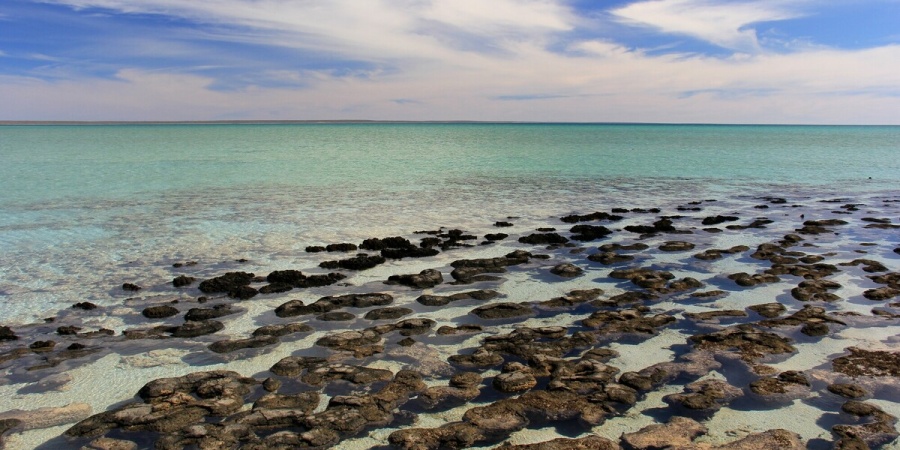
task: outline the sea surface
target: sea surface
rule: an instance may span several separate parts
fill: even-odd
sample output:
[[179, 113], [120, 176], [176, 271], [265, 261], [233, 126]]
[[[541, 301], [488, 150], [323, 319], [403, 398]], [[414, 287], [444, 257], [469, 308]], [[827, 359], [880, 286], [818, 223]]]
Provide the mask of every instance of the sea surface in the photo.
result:
[[[299, 123], [295, 124], [193, 124], [0, 126], [0, 325], [9, 326], [27, 342], [49, 338], [66, 341], [55, 332], [57, 324], [77, 323], [88, 331], [107, 327], [119, 335], [123, 330], [150, 326], [139, 313], [144, 306], [181, 301], [180, 309], [196, 306], [196, 286], [174, 293], [171, 279], [184, 273], [203, 280], [236, 269], [262, 274], [287, 268], [325, 274], [319, 262], [346, 256], [305, 252], [306, 247], [400, 235], [418, 241], [421, 230], [458, 229], [480, 236], [496, 232], [495, 221], [511, 221], [515, 226], [505, 231], [516, 237], [550, 225], [565, 233], [560, 216], [621, 208], [661, 208], [663, 215], [684, 214], [697, 232], [689, 239], [707, 248], [750, 247], [779, 239], [810, 218], [844, 218], [848, 204], [860, 204], [861, 213], [900, 224], [900, 127], [429, 123]], [[6, 364], [0, 376], [0, 412], [87, 403], [96, 414], [131, 398], [144, 383], [156, 378], [212, 369], [236, 370], [248, 376], [262, 374], [281, 358], [315, 347], [316, 339], [331, 331], [371, 325], [359, 317], [346, 325], [314, 322], [315, 333], [268, 350], [220, 357], [205, 350], [215, 336], [184, 343], [110, 340], [99, 354], [43, 372], [29, 370], [30, 356]], [[445, 251], [432, 258], [398, 260], [348, 277], [346, 285], [258, 298], [238, 304], [244, 314], [230, 318], [220, 337], [241, 338], [275, 318], [272, 309], [292, 297], [306, 301], [351, 290], [390, 290], [397, 302], [443, 324], [466, 323], [472, 304], [430, 310], [414, 303], [418, 292], [382, 286], [388, 275], [448, 267], [455, 259], [493, 257], [528, 247], [512, 239], [493, 245]], [[871, 323], [874, 304], [861, 296], [872, 286], [862, 269], [853, 266], [834, 278], [845, 286], [836, 292], [847, 301], [829, 305], [830, 310], [864, 316], [815, 343], [791, 330], [800, 351], [789, 359], [768, 362], [779, 370], [829, 370], [831, 359], [852, 345], [897, 351], [898, 321]], [[795, 310], [803, 308], [789, 293], [796, 280], [745, 291], [737, 288], [722, 274], [757, 270], [759, 261], [744, 256], [708, 263], [651, 249], [635, 261], [729, 291], [727, 297], [700, 306], [673, 300], [652, 305], [659, 311], [681, 313], [745, 307], [778, 300]], [[570, 262], [586, 268], [589, 276], [563, 282], [548, 277], [540, 263], [508, 274], [496, 288], [507, 300], [537, 302], [598, 285], [612, 295], [624, 288], [606, 276], [610, 269], [584, 259], [598, 243], [586, 243], [579, 253], [555, 250], [549, 263]], [[734, 435], [735, 429], [761, 431], [792, 421], [789, 428], [825, 448], [832, 435], [820, 404], [799, 401], [775, 414], [766, 407], [722, 411], [709, 421], [711, 443]], [[855, 218], [851, 227], [814, 239], [819, 252], [843, 262], [867, 255], [900, 272], [900, 234], [894, 229], [871, 229]], [[672, 359], [696, 328], [687, 320], [685, 325], [671, 328], [641, 343], [627, 340], [608, 344], [622, 354], [610, 363], [625, 372]], [[705, 233], [699, 223], [703, 216], [735, 213], [744, 223], [761, 216], [775, 220], [769, 227], [730, 233]], [[11, 435], [8, 448], [53, 448], [71, 423]], [[654, 421], [638, 412], [610, 420], [593, 431], [613, 439]], [[444, 364], [448, 355], [472, 350], [484, 336], [477, 335], [452, 345], [436, 345], [428, 361]], [[570, 325], [582, 319], [574, 312], [539, 315], [523, 323], [529, 326]], [[900, 390], [895, 384], [873, 401], [892, 414], [900, 415]], [[387, 429], [346, 442], [344, 448], [368, 448], [386, 443]], [[460, 418], [466, 407], [422, 417], [419, 426], [436, 426]], [[675, 385], [647, 395], [634, 411], [659, 409], [662, 395], [682, 391]], [[523, 430], [515, 442], [534, 442], [554, 437], [553, 431]], [[367, 362], [375, 367], [400, 370], [404, 358], [388, 356]], [[90, 314], [72, 310], [72, 304], [88, 301], [101, 307]], [[646, 224], [657, 216], [633, 214], [622, 225]], [[66, 379], [57, 389], [40, 384], [48, 373]], [[630, 243], [633, 236], [618, 232], [610, 242]], [[507, 332], [522, 324], [504, 323], [489, 332]], [[123, 291], [123, 282], [143, 286], [139, 293]], [[654, 247], [673, 237], [662, 236], [644, 241]], [[447, 383], [437, 371], [431, 384]], [[829, 408], [840, 408], [835, 399], [824, 399]], [[452, 293], [444, 285], [432, 293]]]
[[35, 321], [79, 301], [114, 302], [107, 291], [140, 274], [146, 265], [163, 265], [184, 259], [224, 260], [242, 258], [275, 263], [297, 257], [307, 245], [409, 233], [419, 229], [492, 223], [508, 216], [539, 218], [621, 204], [650, 207], [690, 200], [741, 195], [806, 195], [890, 191], [900, 189], [900, 127], [637, 125], [586, 124], [295, 124], [0, 126], [0, 316], [7, 325]]

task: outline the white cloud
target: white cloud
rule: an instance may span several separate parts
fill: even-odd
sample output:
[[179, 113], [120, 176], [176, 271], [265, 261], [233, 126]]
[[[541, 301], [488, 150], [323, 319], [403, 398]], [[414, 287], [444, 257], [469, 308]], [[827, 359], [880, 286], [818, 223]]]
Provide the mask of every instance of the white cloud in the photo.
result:
[[614, 16], [627, 23], [651, 27], [665, 33], [680, 34], [694, 37], [724, 48], [749, 53], [755, 53], [760, 51], [756, 30], [750, 27], [754, 23], [785, 20], [804, 16], [799, 7], [804, 1], [777, 0], [751, 1], [679, 0], [650, 0], [631, 4], [611, 11]]
[[349, 58], [384, 59], [405, 58], [443, 59], [452, 56], [435, 33], [435, 26], [476, 35], [487, 43], [513, 34], [520, 39], [538, 38], [546, 33], [571, 29], [572, 14], [561, 0], [495, 0], [489, 3], [476, 0], [333, 0], [326, 2], [307, 0], [159, 0], [45, 0], [53, 3], [67, 5], [77, 9], [103, 8], [125, 13], [144, 13], [174, 16], [205, 24], [225, 26], [216, 30], [222, 38], [333, 52]]
[[[188, 72], [183, 66], [167, 70], [121, 69], [114, 79], [58, 77], [53, 81], [12, 77], [0, 78], [0, 120], [157, 120], [290, 119], [480, 120], [787, 123], [896, 123], [900, 106], [900, 45], [851, 52], [807, 47], [785, 54], [756, 52], [756, 35], [748, 26], [761, 21], [780, 20], [798, 14], [799, 3], [776, 0], [769, 2], [693, 0], [642, 1], [613, 11], [617, 18], [655, 27], [667, 33], [691, 34], [716, 44], [744, 51], [729, 58], [684, 54], [656, 55], [609, 40], [589, 38], [564, 43], [557, 38], [583, 24], [561, 0], [496, 0], [488, 4], [472, 0], [335, 0], [328, 2], [305, 0], [142, 0], [54, 0], [75, 7], [102, 7], [124, 12], [165, 14], [214, 26], [201, 31], [221, 39], [332, 52], [367, 64], [365, 71], [301, 70], [256, 65], [240, 74], [242, 84], [222, 84], [221, 80]], [[443, 33], [473, 36], [504, 52], [482, 51], [459, 45]], [[221, 62], [236, 69], [242, 67], [236, 59]], [[566, 52], [552, 51], [549, 43], [560, 44]], [[139, 47], [153, 54], [152, 40]]]
[[310, 84], [304, 89], [253, 87], [229, 92], [213, 90], [214, 79], [194, 75], [124, 70], [113, 80], [72, 80], [54, 83], [30, 79], [0, 79], [0, 119], [65, 120], [332, 119], [600, 121], [780, 123], [896, 123], [900, 100], [896, 73], [900, 73], [900, 45], [857, 52], [824, 50], [792, 55], [764, 55], [727, 59], [678, 55], [650, 56], [600, 44], [593, 46], [603, 56], [587, 53], [576, 57], [549, 53], [538, 48], [522, 49], [517, 60], [489, 61], [477, 72], [464, 67], [419, 66], [393, 74], [367, 77], [336, 76], [328, 72], [280, 73], [272, 76], [302, 77]]

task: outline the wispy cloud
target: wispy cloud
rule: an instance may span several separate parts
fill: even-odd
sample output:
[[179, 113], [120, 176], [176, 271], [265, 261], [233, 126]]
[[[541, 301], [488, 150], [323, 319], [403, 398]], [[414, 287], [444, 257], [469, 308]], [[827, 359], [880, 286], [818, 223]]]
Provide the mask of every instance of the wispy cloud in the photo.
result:
[[691, 36], [724, 48], [749, 53], [756, 53], [761, 51], [756, 31], [751, 25], [763, 22], [779, 21], [801, 17], [806, 13], [800, 7], [807, 2], [800, 0], [754, 0], [732, 1], [698, 0], [649, 0], [631, 4], [611, 11], [614, 16], [627, 23], [655, 28], [661, 32]]

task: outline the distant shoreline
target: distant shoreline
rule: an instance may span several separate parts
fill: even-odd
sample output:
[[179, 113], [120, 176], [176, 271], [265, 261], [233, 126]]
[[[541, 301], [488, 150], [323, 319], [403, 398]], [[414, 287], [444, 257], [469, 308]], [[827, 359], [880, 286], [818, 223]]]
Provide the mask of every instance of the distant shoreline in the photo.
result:
[[868, 124], [864, 125], [854, 124], [787, 124], [745, 123], [686, 123], [652, 122], [562, 122], [520, 121], [488, 121], [466, 120], [425, 120], [421, 121], [391, 120], [209, 120], [187, 121], [74, 121], [0, 120], [0, 126], [97, 126], [120, 125], [283, 125], [350, 124], [455, 124], [518, 125], [602, 125], [635, 126], [732, 126], [813, 127], [898, 127], [900, 124]]

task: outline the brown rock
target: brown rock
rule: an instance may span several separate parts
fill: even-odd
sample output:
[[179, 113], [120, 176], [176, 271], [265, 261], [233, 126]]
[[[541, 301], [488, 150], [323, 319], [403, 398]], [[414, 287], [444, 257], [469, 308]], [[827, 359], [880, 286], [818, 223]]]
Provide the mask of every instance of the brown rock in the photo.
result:
[[864, 376], [883, 377], [887, 376], [894, 377], [900, 377], [900, 352], [876, 351], [869, 351], [854, 347], [848, 347], [850, 355], [839, 357], [832, 361], [835, 371], [853, 377]]
[[532, 444], [517, 445], [505, 444], [495, 448], [492, 450], [620, 450], [621, 448], [617, 443], [602, 437], [594, 435], [591, 435], [576, 439], [560, 438], [544, 442]]
[[668, 423], [649, 425], [636, 432], [622, 435], [621, 440], [626, 446], [638, 450], [650, 450], [670, 448], [688, 447], [696, 437], [707, 433], [707, 428], [701, 424], [691, 419], [676, 416], [671, 418]]
[[535, 314], [531, 307], [520, 303], [514, 303], [504, 302], [479, 307], [469, 312], [483, 319], [502, 319], [526, 316]]

